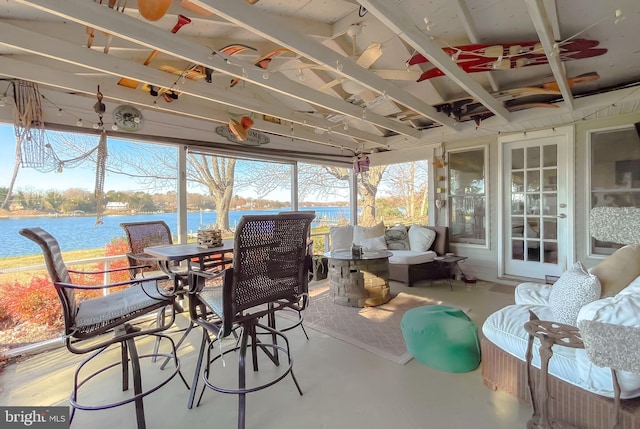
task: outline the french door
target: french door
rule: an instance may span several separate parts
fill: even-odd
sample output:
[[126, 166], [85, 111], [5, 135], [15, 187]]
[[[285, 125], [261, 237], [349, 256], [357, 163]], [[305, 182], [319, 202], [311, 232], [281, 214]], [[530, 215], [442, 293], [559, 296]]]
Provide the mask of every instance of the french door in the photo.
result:
[[501, 138], [502, 160], [502, 185], [501, 270], [503, 275], [544, 279], [545, 275], [559, 276], [566, 268], [569, 261], [573, 259], [573, 235], [572, 231], [573, 219], [573, 162], [571, 158], [573, 143], [573, 129], [569, 127], [561, 129], [535, 132]]

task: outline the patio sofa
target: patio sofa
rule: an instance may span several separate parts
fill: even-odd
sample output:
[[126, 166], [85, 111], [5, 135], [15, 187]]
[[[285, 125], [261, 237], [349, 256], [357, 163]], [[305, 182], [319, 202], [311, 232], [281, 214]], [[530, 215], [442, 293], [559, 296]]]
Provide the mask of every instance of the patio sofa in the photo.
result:
[[394, 254], [389, 257], [389, 279], [405, 283], [410, 287], [417, 281], [432, 279], [444, 278], [449, 275], [449, 269], [433, 262], [435, 257], [444, 255], [449, 252], [449, 240], [448, 227], [412, 225], [408, 226], [397, 224], [387, 229], [382, 222], [370, 227], [347, 225], [330, 228], [330, 250], [350, 249], [353, 244], [362, 245], [363, 249], [380, 250], [385, 249]]
[[[591, 282], [599, 293], [594, 300], [577, 307], [573, 326], [577, 326], [581, 320], [593, 320], [616, 325], [640, 327], [640, 245], [630, 245], [622, 248], [588, 271], [576, 266], [564, 273], [554, 285], [524, 283], [515, 287], [515, 304], [503, 308], [490, 315], [482, 325], [482, 376], [484, 384], [494, 390], [503, 389], [523, 401], [530, 402], [525, 356], [528, 338], [524, 325], [530, 318], [529, 310], [533, 311], [539, 319], [566, 322], [563, 312], [581, 300], [581, 296], [565, 293], [559, 298], [557, 288], [567, 284], [566, 279], [582, 269], [584, 281], [578, 288], [587, 289], [584, 282]], [[590, 362], [584, 349], [577, 349], [554, 345], [548, 369], [549, 411], [551, 419], [583, 429], [598, 429], [610, 427], [610, 419], [614, 408], [612, 379], [610, 369], [596, 366]], [[618, 377], [621, 387], [621, 428], [640, 428], [640, 374], [618, 371]], [[540, 343], [536, 338], [533, 349], [534, 383], [537, 389], [540, 360], [538, 349]], [[559, 304], [565, 305], [559, 309]]]

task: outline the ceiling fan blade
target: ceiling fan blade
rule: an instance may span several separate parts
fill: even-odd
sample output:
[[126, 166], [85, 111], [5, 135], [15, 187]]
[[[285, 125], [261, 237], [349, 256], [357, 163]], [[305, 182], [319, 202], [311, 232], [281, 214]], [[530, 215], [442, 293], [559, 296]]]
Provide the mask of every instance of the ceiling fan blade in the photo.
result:
[[367, 69], [369, 68], [381, 57], [382, 53], [381, 44], [379, 43], [372, 42], [361, 54], [356, 61], [357, 64]]

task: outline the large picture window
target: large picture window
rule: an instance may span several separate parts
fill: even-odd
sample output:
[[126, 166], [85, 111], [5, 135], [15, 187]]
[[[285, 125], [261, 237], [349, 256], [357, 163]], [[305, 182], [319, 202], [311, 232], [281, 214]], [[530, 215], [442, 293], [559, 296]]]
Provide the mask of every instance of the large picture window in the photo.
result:
[[485, 147], [477, 149], [454, 152], [449, 152], [448, 166], [449, 180], [449, 225], [452, 242], [486, 245], [486, 210], [485, 169], [486, 151]]
[[[590, 216], [589, 228], [591, 243], [591, 253], [606, 255], [611, 253], [624, 245], [623, 240], [617, 232], [621, 229], [615, 226], [620, 222], [626, 222], [624, 215], [629, 207], [640, 208], [640, 139], [636, 130], [633, 126], [618, 129], [592, 132], [590, 136]], [[604, 222], [599, 221], [600, 216], [604, 218]], [[603, 207], [607, 208], [594, 210]]]

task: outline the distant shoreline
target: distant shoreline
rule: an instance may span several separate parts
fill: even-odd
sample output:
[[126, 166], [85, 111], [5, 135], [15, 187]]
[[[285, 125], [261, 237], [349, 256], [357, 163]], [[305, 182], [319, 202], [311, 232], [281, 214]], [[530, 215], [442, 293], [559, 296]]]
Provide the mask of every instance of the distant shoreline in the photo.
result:
[[[23, 210], [12, 212], [2, 210], [0, 213], [0, 219], [41, 218], [72, 217], [95, 217], [97, 213], [48, 213], [38, 212], [31, 210]], [[131, 216], [161, 214], [176, 214], [176, 212], [161, 211], [151, 212], [138, 212], [116, 211], [110, 211], [103, 213], [103, 216]], [[309, 206], [299, 206], [299, 209], [303, 210], [307, 207], [312, 208], [324, 207], [328, 208], [341, 207], [349, 207], [349, 204], [343, 204], [335, 203], [335, 204], [324, 206], [313, 205]], [[274, 210], [273, 208], [257, 209], [250, 209], [242, 209], [230, 210], [230, 212], [243, 211], [270, 211]], [[186, 213], [198, 213], [202, 210], [190, 210]], [[291, 207], [281, 207], [277, 210], [285, 210]], [[211, 212], [215, 213], [215, 210], [206, 210], [203, 212]]]

